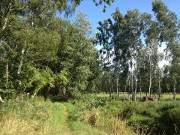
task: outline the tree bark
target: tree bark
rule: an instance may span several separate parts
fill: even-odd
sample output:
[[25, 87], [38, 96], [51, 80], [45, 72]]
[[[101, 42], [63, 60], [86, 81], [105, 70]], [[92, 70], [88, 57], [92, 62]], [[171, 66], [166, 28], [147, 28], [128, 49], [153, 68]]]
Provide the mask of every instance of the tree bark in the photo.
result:
[[150, 98], [151, 96], [151, 92], [152, 80], [152, 76], [151, 71], [152, 73], [151, 69], [152, 71], [151, 66], [151, 56], [149, 55], [150, 68], [149, 81], [149, 91], [148, 91]]
[[140, 101], [142, 98], [142, 87], [141, 80], [141, 76], [140, 79], [140, 86], [139, 84], [140, 90]]
[[159, 84], [158, 91], [158, 100], [160, 100], [161, 94], [161, 80], [159, 78], [159, 81], [158, 86]]
[[18, 73], [17, 71], [18, 75], [22, 72], [21, 71], [23, 63], [23, 61], [25, 49], [22, 49], [22, 53], [21, 51], [22, 54], [20, 62], [18, 69]]
[[134, 100], [134, 77], [132, 72], [131, 81], [131, 90], [132, 96], [132, 100]]
[[4, 102], [1, 96], [0, 97], [0, 102], [3, 103], [4, 103]]
[[173, 95], [173, 100], [176, 100], [176, 80], [175, 78], [174, 82]]
[[9, 2], [9, 8], [7, 10], [6, 14], [2, 15], [5, 17], [4, 22], [4, 26], [3, 24], [2, 28], [0, 32], [2, 33], [6, 28], [9, 20], [8, 19], [7, 15], [11, 12], [12, 8], [12, 4], [13, 3]]
[[119, 85], [118, 82], [119, 84], [119, 79], [117, 77], [117, 95], [119, 99]]
[[137, 98], [137, 95], [136, 97], [137, 91], [137, 77], [136, 79], [135, 82], [136, 80], [135, 86], [134, 95], [134, 99], [136, 102]]
[[128, 87], [129, 85], [128, 90], [128, 100], [132, 99], [131, 98], [131, 82], [132, 81], [128, 80]]
[[5, 18], [4, 20], [4, 24], [1, 30], [2, 31], [4, 31], [6, 29], [8, 21], [8, 18]]
[[127, 88], [127, 84], [125, 84], [125, 90], [123, 91], [124, 99], [126, 99]]
[[109, 77], [109, 96], [111, 97], [112, 96], [111, 93], [111, 87], [110, 76]]
[[9, 65], [7, 61], [6, 66], [6, 83], [5, 86], [7, 90], [9, 83]]

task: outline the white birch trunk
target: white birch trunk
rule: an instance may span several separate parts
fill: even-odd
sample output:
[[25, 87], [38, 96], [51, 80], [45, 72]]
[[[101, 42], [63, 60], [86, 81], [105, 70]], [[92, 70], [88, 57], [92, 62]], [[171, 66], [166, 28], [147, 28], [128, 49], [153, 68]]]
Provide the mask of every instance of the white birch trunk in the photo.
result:
[[5, 85], [6, 89], [8, 88], [9, 80], [9, 66], [7, 61], [6, 68], [6, 85], [5, 83], [6, 87]]
[[173, 100], [176, 100], [176, 80], [174, 80], [174, 84], [173, 93]]

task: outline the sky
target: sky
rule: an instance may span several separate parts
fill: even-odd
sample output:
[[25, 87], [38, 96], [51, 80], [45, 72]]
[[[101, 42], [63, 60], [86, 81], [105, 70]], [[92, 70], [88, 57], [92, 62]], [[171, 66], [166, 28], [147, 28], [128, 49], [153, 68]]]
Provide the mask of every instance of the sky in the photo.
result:
[[[102, 11], [103, 7], [102, 6], [98, 7], [97, 8], [93, 2], [92, 1], [94, 0], [83, 0], [79, 7], [77, 8], [74, 16], [81, 12], [85, 13], [87, 15], [87, 19], [88, 19], [90, 23], [92, 28], [92, 32], [95, 33], [96, 31], [97, 25], [98, 27], [98, 22], [106, 19], [111, 17], [112, 13], [118, 8], [122, 14], [124, 14], [129, 10], [133, 9], [137, 9], [141, 12], [145, 12], [152, 13], [152, 5], [151, 7], [152, 0], [115, 0], [115, 1], [111, 6], [107, 7], [106, 11], [104, 14]], [[168, 7], [171, 11], [175, 12], [179, 19], [180, 17], [180, 0], [163, 0]]]

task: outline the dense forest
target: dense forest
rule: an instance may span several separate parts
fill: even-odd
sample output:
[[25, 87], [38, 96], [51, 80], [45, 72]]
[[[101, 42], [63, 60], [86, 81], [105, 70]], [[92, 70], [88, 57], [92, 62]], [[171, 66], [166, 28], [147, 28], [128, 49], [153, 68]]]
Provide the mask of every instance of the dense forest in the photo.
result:
[[[118, 9], [108, 18], [99, 22], [97, 29], [97, 33], [93, 36], [90, 23], [83, 12], [79, 13], [73, 21], [68, 19], [72, 17], [77, 7], [81, 4], [82, 0], [0, 0], [0, 135], [22, 135], [29, 131], [29, 134], [56, 135], [89, 135], [93, 134], [112, 135], [132, 135], [136, 134], [149, 135], [158, 135], [162, 134], [167, 135], [176, 135], [180, 134], [180, 40], [180, 22], [176, 14], [172, 11], [161, 1], [156, 0], [152, 2], [152, 13], [141, 12], [136, 9], [127, 11], [125, 15]], [[115, 0], [92, 0], [96, 6], [106, 13], [107, 9]]]

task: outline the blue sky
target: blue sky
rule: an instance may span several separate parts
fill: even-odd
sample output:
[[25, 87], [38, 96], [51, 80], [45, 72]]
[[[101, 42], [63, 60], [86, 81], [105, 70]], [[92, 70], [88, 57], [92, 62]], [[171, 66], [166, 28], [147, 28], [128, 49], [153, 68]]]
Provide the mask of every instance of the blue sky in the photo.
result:
[[[96, 7], [92, 1], [93, 0], [83, 0], [83, 1], [77, 9], [75, 13], [75, 15], [79, 13], [77, 12], [84, 12], [87, 16], [88, 19], [91, 24], [93, 33], [95, 33], [98, 23], [98, 21], [100, 21], [108, 18], [112, 16], [111, 15], [116, 9], [117, 7], [121, 12], [121, 13], [125, 14], [128, 10], [134, 9], [138, 9], [139, 11], [144, 12], [152, 13], [152, 5], [151, 7], [152, 0], [115, 0], [115, 1], [112, 6], [108, 7], [105, 13], [102, 12], [102, 7]], [[177, 15], [179, 19], [180, 17], [180, 0], [163, 0], [170, 10], [174, 11]]]

